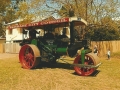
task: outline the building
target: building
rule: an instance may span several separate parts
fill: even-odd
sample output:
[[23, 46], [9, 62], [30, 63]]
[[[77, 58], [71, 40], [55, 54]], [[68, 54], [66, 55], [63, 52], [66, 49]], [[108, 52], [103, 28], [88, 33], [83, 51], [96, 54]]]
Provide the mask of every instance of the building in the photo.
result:
[[[22, 32], [21, 28], [17, 28], [11, 29], [6, 28], [6, 43], [9, 43], [13, 42], [17, 40], [17, 41], [22, 40], [23, 36], [22, 38]], [[20, 22], [22, 21], [19, 19], [15, 21], [10, 23], [6, 24], [6, 26], [10, 26], [13, 25], [11, 26], [16, 25]]]
[[[23, 34], [23, 28], [16, 28], [10, 29], [6, 28], [6, 39], [6, 43], [18, 43], [22, 41], [24, 39], [25, 39], [29, 38], [28, 32], [29, 34], [29, 30], [25, 29], [24, 29], [26, 32], [26, 34]], [[22, 19], [18, 19], [18, 20], [11, 22], [7, 24], [6, 23], [6, 27], [8, 26], [12, 26], [17, 25], [22, 21], [24, 21]], [[56, 19], [52, 16], [50, 17], [49, 17], [45, 19], [43, 19], [44, 21], [48, 20], [52, 20]], [[38, 22], [42, 20], [40, 18], [39, 21], [37, 21]], [[40, 31], [40, 29], [36, 30], [39, 31]], [[37, 22], [35, 21], [37, 20], [32, 21], [35, 22]], [[38, 18], [36, 19], [38, 20]], [[42, 34], [41, 32], [40, 34]], [[38, 34], [37, 36], [39, 36]]]

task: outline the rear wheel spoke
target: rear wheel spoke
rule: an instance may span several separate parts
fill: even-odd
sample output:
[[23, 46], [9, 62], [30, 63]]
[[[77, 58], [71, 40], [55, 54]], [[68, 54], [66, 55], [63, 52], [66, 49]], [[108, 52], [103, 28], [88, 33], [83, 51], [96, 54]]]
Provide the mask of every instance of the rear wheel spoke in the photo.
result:
[[[37, 64], [38, 66], [39, 59], [37, 59], [35, 58], [39, 56], [35, 56], [34, 52], [35, 53], [37, 53], [33, 50], [37, 50], [35, 51], [39, 52], [37, 47], [34, 45], [24, 45], [21, 49], [19, 54], [19, 58], [21, 63], [24, 68], [29, 69], [34, 68]], [[38, 55], [41, 53], [36, 54]]]

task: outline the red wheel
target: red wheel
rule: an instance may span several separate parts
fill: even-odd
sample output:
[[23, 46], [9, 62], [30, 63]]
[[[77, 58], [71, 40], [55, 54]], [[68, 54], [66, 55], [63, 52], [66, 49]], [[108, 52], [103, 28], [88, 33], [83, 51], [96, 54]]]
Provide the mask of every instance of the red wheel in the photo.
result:
[[[87, 65], [96, 65], [100, 63], [98, 56], [92, 53], [87, 54], [85, 56], [85, 60], [84, 64]], [[85, 68], [74, 66], [74, 69], [77, 74], [83, 76], [88, 76], [92, 74], [96, 69], [97, 68]], [[81, 56], [80, 55], [76, 57], [74, 61], [74, 64], [82, 64], [81, 60]]]
[[40, 60], [39, 56], [40, 58], [40, 53], [38, 48], [34, 45], [31, 45], [27, 44], [23, 46], [22, 47], [20, 50], [19, 55], [19, 59], [21, 64], [23, 68], [27, 69], [31, 69], [35, 67], [39, 64]]

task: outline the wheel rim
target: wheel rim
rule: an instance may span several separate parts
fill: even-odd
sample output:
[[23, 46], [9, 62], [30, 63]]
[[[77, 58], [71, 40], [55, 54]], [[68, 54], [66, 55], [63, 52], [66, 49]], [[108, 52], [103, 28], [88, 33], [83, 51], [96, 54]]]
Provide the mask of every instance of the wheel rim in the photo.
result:
[[38, 48], [34, 46], [36, 45], [26, 45], [22, 46], [22, 47], [19, 53], [19, 59], [21, 64], [23, 68], [29, 69], [33, 68], [38, 65], [38, 64], [40, 60], [36, 58], [39, 56], [40, 56], [38, 51], [38, 54], [36, 56], [36, 52], [37, 54], [36, 50], [39, 51], [36, 49]]
[[[74, 66], [74, 69], [77, 74], [83, 76], [88, 76], [92, 74], [95, 70], [95, 68], [85, 68]], [[86, 54], [85, 56], [85, 60], [84, 64], [87, 65], [96, 65], [97, 64], [96, 61], [97, 58], [93, 56], [95, 55]], [[81, 56], [80, 55], [76, 57], [74, 61], [74, 64], [82, 64], [81, 60]]]

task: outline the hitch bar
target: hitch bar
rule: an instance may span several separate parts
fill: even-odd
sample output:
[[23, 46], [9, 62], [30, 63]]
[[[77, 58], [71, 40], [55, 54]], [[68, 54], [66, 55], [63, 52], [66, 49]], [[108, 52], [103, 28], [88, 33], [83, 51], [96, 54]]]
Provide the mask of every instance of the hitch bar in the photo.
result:
[[82, 68], [95, 68], [99, 67], [102, 63], [100, 63], [96, 65], [91, 65], [79, 64], [73, 64], [70, 66], [76, 66]]

